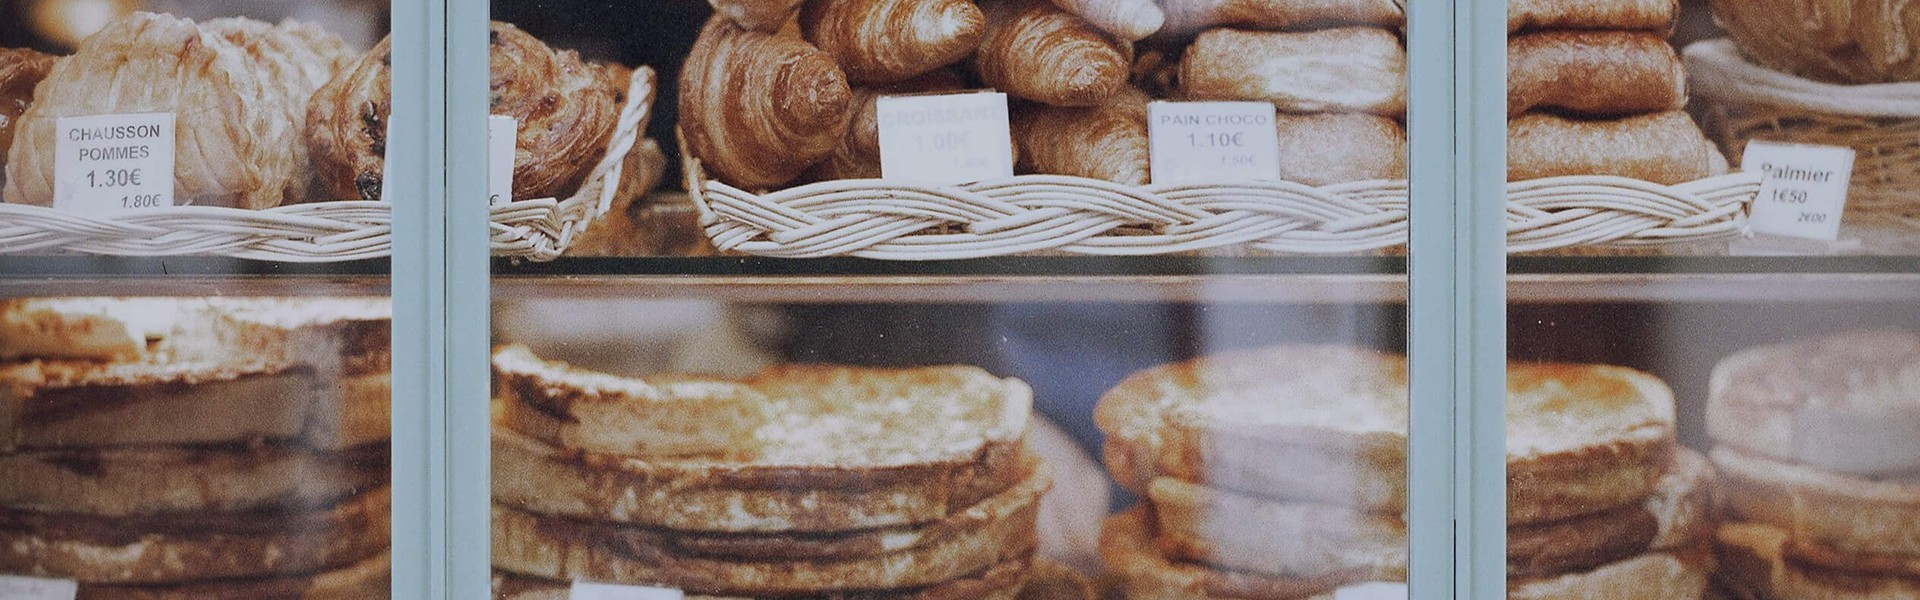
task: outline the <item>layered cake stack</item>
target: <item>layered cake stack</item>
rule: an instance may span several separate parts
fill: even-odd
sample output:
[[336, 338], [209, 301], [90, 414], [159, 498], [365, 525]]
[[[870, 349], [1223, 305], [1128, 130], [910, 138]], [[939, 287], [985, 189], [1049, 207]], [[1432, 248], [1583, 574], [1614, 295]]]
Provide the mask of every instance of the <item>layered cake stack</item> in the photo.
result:
[[1175, 100], [1271, 101], [1277, 107], [1282, 179], [1313, 185], [1406, 177], [1407, 58], [1400, 32], [1406, 23], [1402, 3], [1372, 0], [1338, 0], [1322, 2], [1210, 2], [1194, 0], [1162, 1], [1167, 21], [1158, 34], [1163, 38], [1192, 39], [1179, 60]]
[[[1344, 587], [1405, 580], [1407, 563], [1406, 500], [1407, 384], [1403, 357], [1368, 350], [1325, 346], [1285, 346], [1222, 354], [1138, 373], [1102, 397], [1095, 420], [1108, 435], [1106, 458], [1116, 480], [1146, 497], [1141, 507], [1109, 519], [1100, 541], [1103, 560], [1123, 579], [1127, 599], [1220, 598], [1263, 600], [1334, 598]], [[1674, 447], [1672, 395], [1662, 383], [1638, 371], [1600, 365], [1512, 365], [1509, 402], [1510, 598], [1699, 598], [1710, 574], [1708, 500], [1712, 472], [1703, 458]]]
[[1754, 348], [1726, 358], [1714, 370], [1707, 413], [1708, 431], [1715, 445], [1710, 455], [1722, 474], [1724, 523], [1719, 530], [1720, 581], [1735, 598], [1797, 600], [1920, 599], [1920, 436], [1920, 333], [1883, 331], [1850, 333], [1826, 338]]
[[970, 367], [883, 369], [783, 365], [742, 380], [668, 375], [634, 378], [592, 372], [539, 358], [523, 347], [504, 347], [494, 354], [495, 387], [493, 549], [497, 596], [516, 599], [565, 598], [572, 581], [670, 588], [704, 597], [1016, 598], [1034, 571], [1038, 501], [1051, 485], [1050, 471], [1027, 450], [1024, 439], [1033, 400], [1027, 385]]
[[1612, 175], [1674, 185], [1728, 172], [1727, 160], [1683, 110], [1687, 100], [1686, 77], [1679, 57], [1667, 40], [1674, 27], [1678, 3], [1671, 0], [1602, 0], [1572, 3], [1563, 0], [1509, 0], [1508, 180], [1513, 181], [1572, 175]]
[[0, 574], [76, 580], [81, 599], [383, 598], [388, 596], [389, 503], [388, 476], [390, 306], [385, 299], [55, 299], [0, 301], [0, 474]]

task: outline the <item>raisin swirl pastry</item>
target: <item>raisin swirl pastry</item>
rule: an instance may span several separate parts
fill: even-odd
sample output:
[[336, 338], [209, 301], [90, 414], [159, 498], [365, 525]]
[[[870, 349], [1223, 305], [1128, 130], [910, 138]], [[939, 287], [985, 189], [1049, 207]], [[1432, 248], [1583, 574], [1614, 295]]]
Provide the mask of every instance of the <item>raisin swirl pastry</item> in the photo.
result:
[[[626, 97], [625, 69], [585, 62], [573, 51], [557, 51], [511, 24], [493, 22], [490, 31], [490, 114], [518, 119], [512, 195], [513, 199], [566, 198], [577, 192], [601, 157], [618, 126], [618, 117]], [[387, 120], [391, 106], [389, 98], [390, 58], [389, 42], [384, 41], [344, 75], [320, 91], [308, 116], [308, 139], [321, 180], [331, 195], [344, 199], [380, 200]]]
[[138, 13], [114, 22], [81, 42], [74, 54], [57, 61], [35, 91], [35, 99], [19, 120], [7, 162], [6, 201], [42, 205], [53, 203], [55, 150], [60, 117], [129, 113], [174, 113], [176, 120], [175, 197], [178, 204], [260, 209], [303, 200], [313, 182], [308, 158], [299, 134], [309, 97], [353, 57], [343, 40], [319, 28], [290, 21], [275, 26], [242, 18], [215, 19], [201, 23], [162, 14]]
[[[4, 165], [5, 157], [13, 139], [15, 124], [31, 103], [34, 88], [48, 73], [55, 61], [54, 57], [27, 49], [0, 48], [0, 166]], [[0, 173], [0, 181], [4, 181], [4, 176]]]

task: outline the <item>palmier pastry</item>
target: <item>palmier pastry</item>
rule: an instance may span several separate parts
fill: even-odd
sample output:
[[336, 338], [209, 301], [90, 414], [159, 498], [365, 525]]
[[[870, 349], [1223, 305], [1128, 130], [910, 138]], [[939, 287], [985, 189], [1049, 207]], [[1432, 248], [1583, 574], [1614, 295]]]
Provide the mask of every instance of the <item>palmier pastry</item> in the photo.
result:
[[299, 130], [309, 97], [352, 57], [343, 40], [314, 27], [293, 22], [271, 25], [240, 18], [218, 19], [200, 23], [165, 15], [138, 13], [113, 23], [80, 43], [76, 53], [57, 62], [36, 91], [36, 100], [20, 119], [9, 154], [6, 201], [50, 206], [53, 200], [55, 149], [60, 117], [129, 113], [172, 113], [176, 116], [175, 203], [260, 209], [303, 200], [313, 178]]
[[[53, 57], [29, 49], [10, 49], [0, 48], [0, 165], [2, 165], [12, 141], [15, 124], [31, 103], [34, 88], [47, 74], [54, 63]], [[4, 175], [0, 173], [0, 181], [4, 181]]]
[[[489, 114], [513, 117], [518, 123], [512, 194], [513, 199], [562, 198], [574, 195], [597, 164], [616, 129], [626, 90], [624, 79], [617, 84], [604, 66], [586, 63], [573, 51], [557, 51], [510, 24], [494, 22], [490, 31]], [[386, 122], [389, 114], [390, 49], [385, 41], [339, 79], [322, 90], [308, 119], [308, 139], [314, 150], [316, 168], [331, 196], [358, 199], [379, 199], [384, 159]]]

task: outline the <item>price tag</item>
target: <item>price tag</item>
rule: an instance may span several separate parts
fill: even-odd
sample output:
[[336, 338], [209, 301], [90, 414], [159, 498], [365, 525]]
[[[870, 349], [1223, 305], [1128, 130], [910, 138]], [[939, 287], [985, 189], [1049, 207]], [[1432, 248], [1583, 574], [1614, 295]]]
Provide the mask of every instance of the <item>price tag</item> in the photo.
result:
[[683, 592], [676, 589], [583, 582], [576, 581], [572, 584], [569, 594], [569, 600], [682, 600], [684, 596]]
[[40, 578], [0, 575], [0, 599], [13, 600], [75, 600], [78, 592], [77, 583], [73, 580]]
[[1202, 180], [1272, 180], [1278, 177], [1280, 167], [1275, 105], [1267, 102], [1154, 102], [1149, 105], [1151, 176], [1155, 184]]
[[878, 98], [876, 108], [883, 178], [931, 184], [957, 184], [1013, 175], [1010, 130], [1006, 95], [998, 92], [888, 97]]
[[1369, 582], [1341, 587], [1335, 591], [1334, 600], [1406, 600], [1409, 596], [1409, 589], [1407, 584], [1403, 583], [1379, 582]]
[[54, 208], [77, 212], [112, 212], [174, 206], [175, 115], [168, 113], [142, 113], [58, 118], [57, 129], [54, 192]]
[[490, 205], [498, 205], [512, 202], [513, 171], [517, 141], [517, 119], [509, 116], [490, 115], [488, 119], [488, 191]]
[[1747, 146], [1742, 163], [1744, 170], [1763, 172], [1765, 177], [1751, 213], [1751, 228], [1757, 233], [1830, 241], [1837, 239], [1856, 151], [1843, 147], [1786, 144], [1752, 141]]

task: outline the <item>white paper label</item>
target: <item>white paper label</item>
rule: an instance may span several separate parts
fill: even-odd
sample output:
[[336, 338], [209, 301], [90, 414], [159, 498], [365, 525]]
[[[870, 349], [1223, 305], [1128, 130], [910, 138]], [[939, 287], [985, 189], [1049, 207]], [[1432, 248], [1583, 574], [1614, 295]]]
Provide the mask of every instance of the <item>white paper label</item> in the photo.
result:
[[883, 177], [887, 179], [928, 184], [956, 184], [1011, 176], [1013, 172], [1010, 130], [1006, 95], [998, 92], [976, 92], [972, 93], [887, 97], [878, 98], [876, 108]]
[[1406, 600], [1409, 596], [1409, 589], [1406, 583], [1376, 582], [1370, 582], [1346, 586], [1338, 589], [1334, 595], [1334, 600]]
[[1786, 144], [1752, 141], [1747, 146], [1742, 163], [1744, 170], [1762, 172], [1765, 176], [1758, 196], [1752, 208], [1750, 220], [1753, 232], [1827, 241], [1837, 239], [1856, 151], [1843, 147]]
[[684, 596], [683, 592], [675, 589], [585, 582], [575, 581], [570, 588], [569, 600], [682, 600]]
[[73, 580], [40, 578], [0, 575], [0, 599], [11, 600], [74, 600], [77, 596], [77, 583]]
[[61, 210], [94, 213], [172, 207], [175, 203], [174, 192], [175, 116], [171, 113], [143, 113], [58, 118], [57, 129], [54, 192], [54, 207]]
[[509, 116], [490, 115], [488, 119], [488, 191], [490, 204], [496, 205], [512, 202], [513, 170], [517, 141], [517, 119]]
[[1268, 102], [1154, 102], [1149, 105], [1151, 152], [1151, 176], [1154, 183], [1161, 184], [1200, 180], [1223, 181], [1277, 179], [1280, 167], [1275, 105]]

